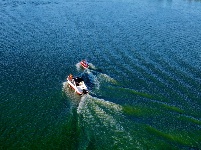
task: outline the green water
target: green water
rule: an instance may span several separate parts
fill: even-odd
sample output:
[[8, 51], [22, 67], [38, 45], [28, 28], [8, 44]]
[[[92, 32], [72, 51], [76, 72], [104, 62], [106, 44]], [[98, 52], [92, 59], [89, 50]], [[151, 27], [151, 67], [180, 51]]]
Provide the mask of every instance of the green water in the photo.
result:
[[[201, 16], [201, 1], [176, 0], [133, 0], [96, 1], [32, 0], [25, 1], [21, 0], [0, 0], [0, 68], [1, 72], [0, 81], [0, 149], [5, 150], [45, 149], [88, 150], [108, 150], [161, 149], [196, 150], [201, 149], [201, 67]], [[66, 84], [66, 78], [70, 73], [83, 77], [90, 92], [89, 95], [81, 96], [75, 94], [73, 90], [69, 89]], [[86, 58], [90, 64], [90, 69], [86, 70], [81, 69], [78, 62]]]

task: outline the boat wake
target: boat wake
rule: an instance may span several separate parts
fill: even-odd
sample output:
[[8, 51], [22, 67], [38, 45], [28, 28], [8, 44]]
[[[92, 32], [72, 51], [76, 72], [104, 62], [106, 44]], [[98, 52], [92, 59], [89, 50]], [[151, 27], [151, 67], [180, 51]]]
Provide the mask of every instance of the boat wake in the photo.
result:
[[[134, 141], [129, 130], [126, 125], [126, 124], [130, 123], [124, 118], [124, 116], [122, 113], [122, 108], [120, 105], [95, 97], [93, 97], [89, 95], [86, 95], [82, 97], [78, 107], [77, 108], [77, 114], [79, 115], [78, 122], [80, 126], [84, 132], [83, 132], [81, 137], [86, 141], [86, 137], [88, 140], [89, 138], [88, 143], [85, 143], [85, 147], [83, 144], [82, 147], [84, 150], [89, 144], [92, 139], [96, 139], [95, 140], [96, 149], [101, 149], [102, 144], [103, 144], [105, 149], [113, 148], [116, 147], [120, 147], [125, 148], [126, 144], [128, 148], [133, 146], [133, 144], [138, 145], [138, 142], [134, 143]], [[124, 145], [123, 147], [121, 146]]]
[[[94, 64], [90, 63], [88, 63], [89, 66], [90, 67], [86, 69], [87, 70], [93, 70], [94, 71], [101, 72], [103, 71], [99, 68], [97, 68]], [[79, 61], [75, 66], [76, 66], [77, 71], [85, 70], [83, 67], [82, 66]]]
[[[129, 149], [132, 147], [138, 148], [138, 147], [142, 148], [143, 147], [141, 143], [136, 137], [139, 137], [139, 135], [135, 136], [137, 133], [132, 129], [136, 128], [131, 123], [124, 115], [123, 107], [122, 106], [106, 100], [98, 98], [98, 96], [92, 96], [97, 94], [100, 87], [106, 84], [117, 84], [117, 81], [108, 75], [93, 69], [85, 69], [80, 75], [84, 80], [87, 86], [90, 90], [89, 94], [77, 97], [78, 96], [69, 91], [70, 90], [67, 86], [66, 82], [63, 83], [63, 89], [68, 97], [73, 100], [71, 105], [72, 109], [72, 117], [76, 119], [76, 123], [78, 127], [76, 127], [76, 131], [72, 131], [79, 135], [79, 149], [104, 149], [112, 149], [116, 148], [121, 149]], [[80, 69], [80, 63], [76, 64], [77, 69]], [[95, 68], [94, 64], [92, 68]]]
[[80, 62], [79, 62], [75, 65], [77, 70], [80, 71], [82, 68]]
[[88, 84], [89, 89], [93, 89], [93, 88], [97, 90], [99, 90], [101, 85], [104, 85], [104, 83], [117, 84], [117, 81], [108, 75], [103, 73], [96, 70], [86, 69], [87, 70], [83, 70], [85, 71], [81, 73], [81, 77], [86, 81], [86, 84]]

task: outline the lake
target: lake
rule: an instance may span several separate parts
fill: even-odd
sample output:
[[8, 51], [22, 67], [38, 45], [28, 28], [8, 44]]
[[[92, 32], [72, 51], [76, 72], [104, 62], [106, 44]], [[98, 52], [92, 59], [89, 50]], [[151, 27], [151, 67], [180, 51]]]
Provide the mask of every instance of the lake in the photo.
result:
[[[1, 71], [0, 82], [0, 117], [1, 121], [0, 142], [0, 149], [4, 150], [9, 149], [40, 149], [95, 150], [106, 150], [161, 149], [196, 150], [201, 149], [201, 1], [197, 0], [92, 0], [86, 1], [82, 0], [0, 0], [0, 67]], [[90, 92], [88, 95], [80, 96], [66, 86], [66, 78], [70, 73], [83, 78]], [[85, 70], [80, 67], [79, 62], [84, 58], [90, 63], [90, 68]]]

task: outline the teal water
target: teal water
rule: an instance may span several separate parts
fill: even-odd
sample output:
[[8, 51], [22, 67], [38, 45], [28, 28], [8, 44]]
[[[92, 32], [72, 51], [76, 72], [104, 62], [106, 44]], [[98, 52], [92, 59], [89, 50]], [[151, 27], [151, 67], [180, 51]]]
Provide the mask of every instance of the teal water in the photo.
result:
[[[92, 0], [87, 1], [81, 0], [72, 1], [66, 0], [0, 0], [0, 68], [1, 72], [0, 81], [0, 149], [4, 150], [11, 149], [35, 149], [100, 150], [117, 149], [122, 150], [145, 149], [173, 149], [196, 150], [201, 149], [201, 40], [201, 2], [190, 0]], [[83, 77], [90, 91], [89, 95], [80, 97], [67, 87], [65, 83], [67, 75], [71, 73]], [[83, 59], [87, 59], [90, 63], [90, 69], [84, 71], [79, 67], [78, 62]]]

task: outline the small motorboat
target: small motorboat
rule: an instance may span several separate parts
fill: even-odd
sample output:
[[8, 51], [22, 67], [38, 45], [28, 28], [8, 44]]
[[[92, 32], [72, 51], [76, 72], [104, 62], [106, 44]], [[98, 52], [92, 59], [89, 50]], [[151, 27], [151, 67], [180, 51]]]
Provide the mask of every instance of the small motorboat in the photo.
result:
[[82, 60], [80, 63], [83, 68], [85, 69], [89, 68], [89, 65], [87, 61], [86, 60]]
[[73, 88], [77, 94], [81, 95], [89, 93], [88, 92], [88, 90], [85, 84], [83, 79], [80, 77], [74, 77], [70, 74], [67, 78], [67, 82], [69, 85], [69, 87]]

